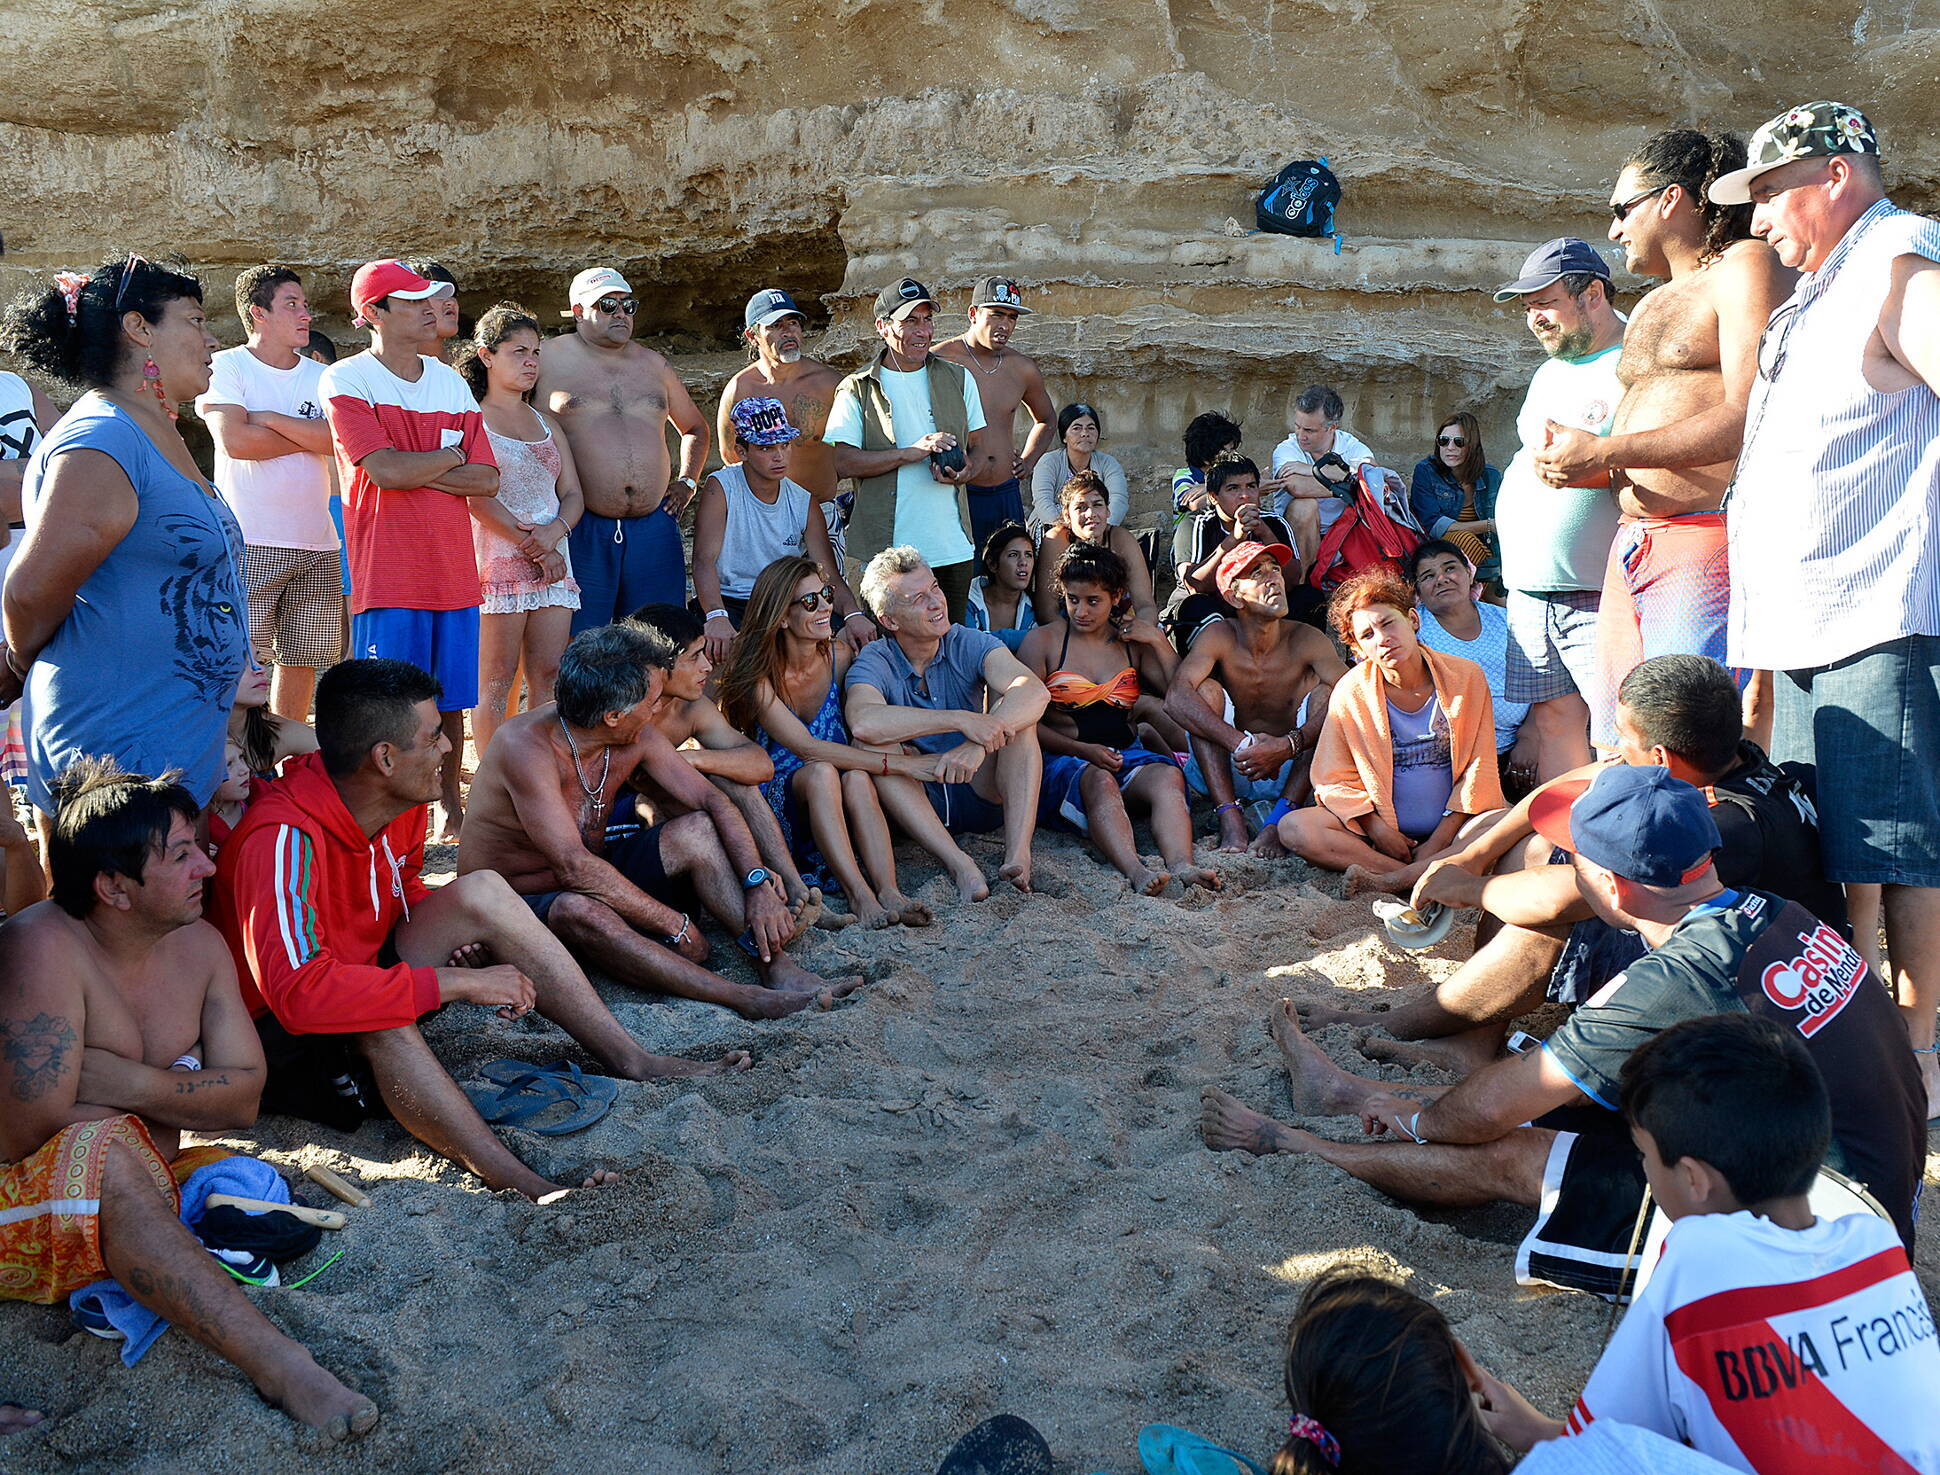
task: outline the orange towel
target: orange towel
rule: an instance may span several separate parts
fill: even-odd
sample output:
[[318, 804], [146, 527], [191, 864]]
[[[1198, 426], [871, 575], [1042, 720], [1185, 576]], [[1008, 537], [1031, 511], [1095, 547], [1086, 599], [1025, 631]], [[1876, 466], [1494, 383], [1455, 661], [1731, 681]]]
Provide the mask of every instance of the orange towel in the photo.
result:
[[145, 1126], [133, 1114], [69, 1125], [23, 1162], [0, 1166], [0, 1298], [51, 1304], [63, 1299], [72, 1291], [110, 1276], [100, 1246], [100, 1188], [108, 1150], [117, 1144], [132, 1153], [175, 1207], [179, 1207], [177, 1180], [159, 1154]]
[[[1387, 687], [1373, 662], [1362, 661], [1335, 686], [1313, 761], [1312, 774], [1317, 800], [1343, 821], [1376, 811], [1389, 825], [1399, 827], [1393, 802], [1393, 746], [1387, 704]], [[1449, 724], [1454, 786], [1449, 803], [1450, 811], [1475, 816], [1506, 804], [1499, 782], [1491, 696], [1483, 670], [1470, 660], [1421, 648]]]

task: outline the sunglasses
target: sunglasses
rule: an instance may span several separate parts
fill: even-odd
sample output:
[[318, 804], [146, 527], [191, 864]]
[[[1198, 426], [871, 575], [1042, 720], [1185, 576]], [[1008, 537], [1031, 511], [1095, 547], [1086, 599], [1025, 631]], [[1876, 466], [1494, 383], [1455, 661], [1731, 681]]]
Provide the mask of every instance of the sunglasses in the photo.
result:
[[623, 314], [631, 316], [636, 313], [638, 304], [637, 298], [630, 296], [625, 297], [604, 297], [596, 301], [594, 305], [597, 311], [608, 314]]
[[1626, 220], [1629, 213], [1640, 204], [1662, 193], [1671, 187], [1671, 182], [1666, 182], [1619, 202], [1612, 203], [1610, 209], [1614, 220], [1620, 223]]
[[126, 297], [136, 273], [141, 268], [146, 265], [145, 258], [138, 254], [130, 253], [120, 276], [113, 304], [112, 311], [117, 318], [122, 314]]
[[832, 588], [826, 585], [819, 590], [798, 597], [792, 602], [811, 614], [825, 605], [833, 609], [836, 597]]
[[1437, 442], [1439, 446], [1448, 447], [1465, 448], [1467, 444], [1466, 438], [1458, 436], [1437, 436]]

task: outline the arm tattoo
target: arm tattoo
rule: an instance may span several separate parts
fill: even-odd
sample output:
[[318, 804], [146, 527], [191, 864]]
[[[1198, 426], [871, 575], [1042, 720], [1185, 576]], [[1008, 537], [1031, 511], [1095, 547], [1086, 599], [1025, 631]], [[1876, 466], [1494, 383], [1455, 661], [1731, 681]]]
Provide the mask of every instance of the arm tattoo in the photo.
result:
[[180, 1095], [190, 1095], [211, 1087], [226, 1087], [230, 1084], [226, 1073], [211, 1074], [202, 1072], [177, 1082], [174, 1086], [174, 1093]]
[[11, 1094], [19, 1102], [35, 1101], [54, 1085], [63, 1072], [68, 1054], [76, 1043], [76, 1033], [67, 1018], [42, 1013], [30, 1020], [16, 1020], [0, 1023], [0, 1054], [11, 1068], [13, 1075]]

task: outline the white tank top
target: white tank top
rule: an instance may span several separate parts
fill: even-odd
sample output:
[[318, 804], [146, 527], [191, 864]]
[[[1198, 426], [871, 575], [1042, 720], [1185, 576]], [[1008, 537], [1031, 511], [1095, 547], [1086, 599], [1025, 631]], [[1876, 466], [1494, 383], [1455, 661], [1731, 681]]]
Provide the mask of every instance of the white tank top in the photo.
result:
[[779, 493], [773, 506], [762, 501], [751, 492], [742, 465], [725, 465], [712, 475], [726, 494], [726, 522], [717, 568], [722, 595], [746, 601], [760, 572], [777, 558], [805, 553], [804, 529], [815, 499], [805, 488], [785, 478], [779, 483]]

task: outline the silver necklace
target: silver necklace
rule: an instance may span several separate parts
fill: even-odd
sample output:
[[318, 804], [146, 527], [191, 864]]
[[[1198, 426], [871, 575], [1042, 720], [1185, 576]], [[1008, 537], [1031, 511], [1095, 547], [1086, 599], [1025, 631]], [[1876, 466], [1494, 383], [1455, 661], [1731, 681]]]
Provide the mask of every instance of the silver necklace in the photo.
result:
[[561, 715], [558, 719], [563, 733], [567, 738], [573, 761], [575, 777], [585, 797], [591, 803], [594, 821], [602, 822], [606, 806], [604, 791], [610, 768], [611, 745], [602, 749], [602, 771], [597, 785], [589, 787], [583, 776], [580, 757], [575, 740], [564, 719]]
[[998, 350], [989, 369], [984, 369], [977, 361], [976, 350], [966, 337], [964, 345], [973, 367], [979, 372], [988, 375], [996, 373], [1000, 367], [1004, 350]]

